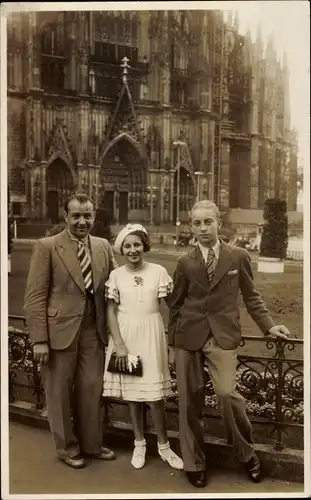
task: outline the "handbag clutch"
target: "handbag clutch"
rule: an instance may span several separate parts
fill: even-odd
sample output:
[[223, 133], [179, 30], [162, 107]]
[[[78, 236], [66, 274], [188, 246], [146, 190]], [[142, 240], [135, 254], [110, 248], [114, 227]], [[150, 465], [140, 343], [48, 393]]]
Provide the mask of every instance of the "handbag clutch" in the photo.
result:
[[117, 363], [116, 353], [114, 352], [111, 356], [108, 364], [107, 371], [114, 373], [118, 373], [126, 375], [130, 375], [140, 377], [143, 375], [142, 364], [140, 356], [134, 356], [128, 355], [128, 360], [126, 368], [122, 370]]

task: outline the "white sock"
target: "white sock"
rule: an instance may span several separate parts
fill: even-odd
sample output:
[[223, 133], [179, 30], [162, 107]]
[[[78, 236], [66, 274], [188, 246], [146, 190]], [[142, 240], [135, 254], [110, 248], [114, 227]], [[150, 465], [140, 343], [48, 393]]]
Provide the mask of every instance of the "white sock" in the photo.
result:
[[134, 440], [134, 445], [135, 447], [142, 446], [146, 446], [146, 440], [144, 439], [140, 441]]
[[132, 464], [134, 468], [139, 469], [143, 467], [145, 463], [146, 447], [146, 440], [144, 439], [140, 441], [134, 440], [134, 446], [133, 455], [131, 460], [131, 464]]
[[170, 448], [170, 444], [168, 440], [166, 443], [162, 444], [161, 445], [158, 441], [158, 449], [162, 451]]

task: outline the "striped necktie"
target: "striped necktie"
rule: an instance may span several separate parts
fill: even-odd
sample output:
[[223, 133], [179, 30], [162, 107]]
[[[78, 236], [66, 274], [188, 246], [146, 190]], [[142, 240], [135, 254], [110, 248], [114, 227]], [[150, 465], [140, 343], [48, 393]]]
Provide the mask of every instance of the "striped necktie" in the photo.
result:
[[85, 286], [85, 290], [90, 293], [94, 293], [93, 287], [92, 272], [91, 262], [89, 257], [86, 251], [85, 246], [80, 240], [78, 243], [78, 258], [81, 268]]
[[211, 283], [213, 278], [214, 272], [214, 266], [215, 254], [213, 249], [211, 247], [208, 252], [208, 254], [206, 264], [206, 269], [209, 281], [210, 285]]

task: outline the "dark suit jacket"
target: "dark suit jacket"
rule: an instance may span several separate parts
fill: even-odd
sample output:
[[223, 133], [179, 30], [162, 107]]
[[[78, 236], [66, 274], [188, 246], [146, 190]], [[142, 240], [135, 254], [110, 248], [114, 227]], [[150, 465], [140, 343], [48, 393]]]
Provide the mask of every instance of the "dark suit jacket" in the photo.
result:
[[[85, 288], [81, 268], [67, 230], [63, 230], [60, 234], [38, 240], [34, 247], [27, 283], [24, 304], [27, 324], [32, 342], [49, 342], [51, 349], [62, 350], [68, 347], [74, 339], [80, 327], [84, 313], [86, 297]], [[105, 239], [90, 236], [90, 244], [93, 278], [94, 295], [96, 310], [96, 324], [98, 333], [103, 343], [107, 344], [105, 288], [105, 283], [112, 269], [117, 267], [111, 247]]]
[[188, 255], [184, 255], [179, 258], [174, 275], [174, 289], [169, 301], [170, 312], [168, 330], [168, 341], [169, 345], [192, 351], [200, 350], [206, 341], [211, 330], [219, 345], [226, 350], [234, 349], [239, 345], [241, 338], [238, 301], [240, 290], [248, 312], [259, 327], [264, 333], [275, 325], [254, 284], [250, 257], [247, 251], [241, 248], [231, 246], [221, 241], [219, 256], [211, 286], [209, 282], [202, 254], [198, 247], [192, 249]]

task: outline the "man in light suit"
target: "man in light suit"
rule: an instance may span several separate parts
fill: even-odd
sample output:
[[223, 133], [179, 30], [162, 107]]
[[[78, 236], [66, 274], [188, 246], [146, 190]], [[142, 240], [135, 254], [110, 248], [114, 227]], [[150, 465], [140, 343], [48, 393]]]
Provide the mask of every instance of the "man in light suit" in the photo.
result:
[[[41, 364], [41, 373], [45, 391], [49, 424], [59, 458], [73, 468], [85, 467], [84, 455], [104, 460], [114, 460], [114, 453], [102, 445], [102, 425], [100, 411], [100, 402], [103, 380], [104, 356], [104, 346], [107, 342], [105, 291], [105, 284], [110, 272], [116, 265], [111, 247], [105, 239], [89, 236], [94, 220], [94, 205], [91, 199], [84, 194], [73, 194], [64, 207], [67, 228], [59, 234], [39, 240], [34, 246], [26, 288], [24, 307], [30, 336], [33, 343], [34, 359]], [[71, 419], [73, 414], [74, 427]]]
[[218, 229], [220, 225], [219, 210], [213, 202], [205, 200], [195, 204], [191, 213], [191, 224], [193, 232], [197, 239], [197, 246], [187, 255], [180, 257], [174, 275], [174, 287], [170, 302], [170, 314], [168, 332], [170, 351], [170, 362], [176, 365], [177, 386], [179, 398], [179, 430], [184, 469], [191, 484], [196, 487], [204, 487], [207, 481], [202, 413], [204, 405], [204, 359], [207, 364], [228, 438], [238, 459], [245, 464], [246, 471], [252, 481], [257, 482], [261, 480], [260, 462], [254, 450], [251, 425], [245, 411], [245, 400], [236, 390], [237, 348], [241, 340], [241, 329], [239, 317], [238, 299], [240, 291], [248, 312], [264, 334], [285, 339], [289, 332], [286, 327], [275, 325], [254, 284], [250, 257], [246, 250], [229, 245], [218, 239]]

